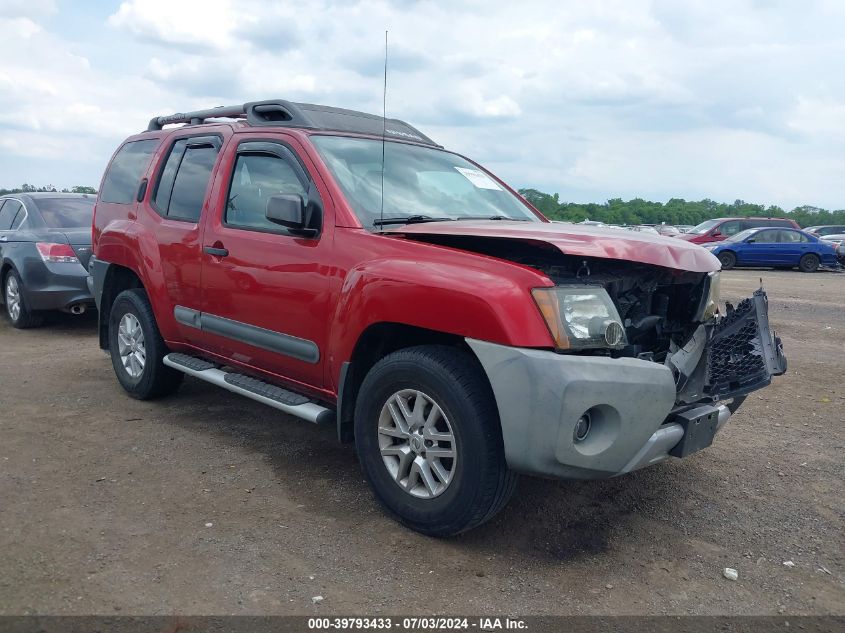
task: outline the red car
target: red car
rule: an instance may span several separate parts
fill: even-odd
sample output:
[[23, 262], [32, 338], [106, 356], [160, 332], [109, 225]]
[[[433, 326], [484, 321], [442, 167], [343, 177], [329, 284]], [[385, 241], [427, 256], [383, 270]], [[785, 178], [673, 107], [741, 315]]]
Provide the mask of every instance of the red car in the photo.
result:
[[738, 218], [720, 218], [707, 220], [696, 226], [685, 233], [675, 236], [681, 239], [698, 244], [719, 242], [750, 228], [775, 227], [800, 229], [801, 228], [794, 220], [783, 218], [740, 217]]
[[677, 239], [596, 227], [552, 224], [500, 180], [470, 160], [447, 151], [408, 124], [358, 112], [278, 100], [154, 118], [147, 131], [129, 138], [117, 149], [104, 176], [95, 210], [89, 282], [100, 311], [100, 346], [109, 351], [117, 379], [131, 397], [147, 399], [174, 393], [186, 373], [310, 422], [334, 425], [341, 441], [353, 441], [366, 476], [382, 504], [403, 523], [426, 534], [451, 536], [490, 519], [508, 501], [517, 473], [581, 479], [611, 477], [705, 448], [748, 393], [766, 385], [786, 367], [779, 340], [770, 332], [763, 291], [717, 318], [719, 261], [705, 250]]

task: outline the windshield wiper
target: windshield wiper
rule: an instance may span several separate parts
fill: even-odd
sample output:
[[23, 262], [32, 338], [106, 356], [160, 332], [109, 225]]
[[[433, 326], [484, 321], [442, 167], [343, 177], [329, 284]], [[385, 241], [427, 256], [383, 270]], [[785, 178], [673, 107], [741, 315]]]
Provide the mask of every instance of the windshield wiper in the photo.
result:
[[392, 217], [373, 220], [373, 226], [381, 226], [399, 224], [408, 224], [432, 222], [447, 221], [451, 221], [453, 218], [443, 217], [437, 218], [425, 215], [411, 215], [413, 216], [399, 217]]
[[501, 215], [496, 215], [492, 216], [464, 216], [456, 218], [456, 220], [496, 220], [519, 221], [530, 221], [526, 218], [513, 218]]

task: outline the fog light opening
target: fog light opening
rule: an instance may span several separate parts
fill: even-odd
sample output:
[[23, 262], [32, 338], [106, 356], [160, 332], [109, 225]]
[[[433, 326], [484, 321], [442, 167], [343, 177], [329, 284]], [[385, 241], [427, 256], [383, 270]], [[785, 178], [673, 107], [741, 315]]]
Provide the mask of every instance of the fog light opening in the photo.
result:
[[589, 412], [585, 412], [577, 421], [574, 430], [574, 440], [576, 443], [584, 441], [587, 437], [591, 428], [591, 417]]
[[621, 325], [615, 321], [611, 321], [606, 324], [604, 332], [604, 337], [606, 345], [610, 347], [616, 347], [622, 344], [624, 339], [624, 331]]

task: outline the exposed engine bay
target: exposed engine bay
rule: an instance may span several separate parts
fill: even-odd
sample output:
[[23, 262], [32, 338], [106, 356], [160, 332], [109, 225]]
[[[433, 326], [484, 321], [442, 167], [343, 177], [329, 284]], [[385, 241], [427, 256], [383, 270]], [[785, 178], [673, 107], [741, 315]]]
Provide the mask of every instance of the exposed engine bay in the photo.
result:
[[766, 295], [762, 288], [735, 308], [729, 304], [722, 308], [717, 308], [716, 278], [710, 273], [690, 272], [621, 260], [566, 255], [556, 248], [526, 241], [479, 238], [472, 239], [438, 236], [431, 241], [504, 259], [539, 270], [549, 277], [556, 286], [582, 285], [603, 287], [617, 309], [625, 334], [626, 344], [616, 349], [583, 350], [577, 353], [621, 357], [634, 357], [667, 365], [675, 375], [678, 394], [677, 404], [681, 405], [739, 398], [770, 383], [772, 376], [784, 373], [786, 365], [780, 341], [769, 330]]

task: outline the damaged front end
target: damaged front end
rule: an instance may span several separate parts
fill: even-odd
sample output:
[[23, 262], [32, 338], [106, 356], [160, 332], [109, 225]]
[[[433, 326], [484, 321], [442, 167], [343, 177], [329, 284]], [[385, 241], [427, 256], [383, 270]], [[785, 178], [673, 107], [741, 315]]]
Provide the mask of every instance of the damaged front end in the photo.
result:
[[699, 325], [692, 337], [681, 348], [672, 343], [665, 362], [676, 378], [678, 405], [733, 400], [729, 407], [734, 412], [748, 393], [767, 386], [773, 376], [782, 375], [787, 369], [781, 341], [771, 330], [768, 319], [768, 302], [766, 292], [761, 288], [734, 308], [728, 302], [725, 316], [713, 318]]

